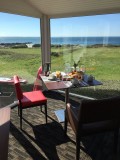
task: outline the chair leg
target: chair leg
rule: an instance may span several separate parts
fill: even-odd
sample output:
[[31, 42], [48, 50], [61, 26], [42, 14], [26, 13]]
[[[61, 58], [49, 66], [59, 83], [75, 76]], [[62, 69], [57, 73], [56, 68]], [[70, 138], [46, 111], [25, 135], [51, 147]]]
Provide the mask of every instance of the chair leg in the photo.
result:
[[46, 124], [47, 122], [47, 105], [45, 105], [45, 114]]
[[20, 128], [22, 131], [22, 109], [20, 107]]
[[67, 128], [68, 122], [66, 116], [65, 116], [64, 129], [64, 133], [65, 137], [67, 133]]
[[119, 128], [117, 128], [114, 132], [114, 153], [117, 153], [118, 141]]
[[20, 109], [18, 105], [18, 116], [20, 116]]
[[80, 135], [76, 135], [76, 160], [79, 160], [80, 154]]

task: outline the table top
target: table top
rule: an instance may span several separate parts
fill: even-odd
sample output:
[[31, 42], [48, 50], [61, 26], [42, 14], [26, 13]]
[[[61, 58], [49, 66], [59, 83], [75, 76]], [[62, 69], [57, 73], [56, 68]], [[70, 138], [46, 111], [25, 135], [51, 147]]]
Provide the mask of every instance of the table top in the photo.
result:
[[45, 75], [40, 75], [43, 82], [48, 90], [53, 90], [62, 89], [66, 89], [72, 87], [84, 87], [93, 86], [102, 85], [102, 83], [100, 81], [93, 79], [93, 81], [89, 82], [87, 81], [88, 77], [88, 75], [86, 75], [84, 76], [84, 80], [80, 80], [78, 85], [74, 86], [71, 81], [61, 81], [51, 80], [50, 77], [44, 76]]

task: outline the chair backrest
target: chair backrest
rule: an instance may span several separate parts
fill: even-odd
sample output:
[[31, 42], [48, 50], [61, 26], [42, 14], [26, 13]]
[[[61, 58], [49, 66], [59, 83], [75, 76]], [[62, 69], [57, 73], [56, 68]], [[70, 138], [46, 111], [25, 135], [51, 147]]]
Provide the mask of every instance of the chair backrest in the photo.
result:
[[42, 66], [40, 66], [38, 70], [36, 79], [34, 83], [33, 90], [34, 91], [38, 90], [42, 90], [42, 84], [40, 74], [42, 74]]
[[118, 97], [104, 98], [106, 99], [96, 100], [83, 100], [81, 104], [79, 115], [79, 122], [82, 123], [90, 123], [102, 121], [113, 120], [120, 120], [120, 96], [116, 96]]
[[23, 98], [23, 95], [22, 90], [20, 84], [19, 79], [17, 75], [15, 75], [14, 78], [14, 83], [16, 91], [16, 94], [19, 101]]
[[40, 79], [40, 74], [42, 74], [42, 66], [40, 66], [37, 73], [37, 78]]

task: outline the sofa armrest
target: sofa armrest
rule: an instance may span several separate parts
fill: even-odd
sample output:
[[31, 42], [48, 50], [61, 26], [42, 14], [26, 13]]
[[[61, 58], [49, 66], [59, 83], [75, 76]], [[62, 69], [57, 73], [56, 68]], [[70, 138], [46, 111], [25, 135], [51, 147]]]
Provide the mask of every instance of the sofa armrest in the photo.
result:
[[9, 135], [10, 118], [10, 107], [3, 107], [5, 108], [1, 108], [0, 111], [0, 160], [7, 160], [8, 158], [8, 149]]
[[66, 108], [65, 115], [68, 121], [71, 125], [75, 133], [76, 133], [78, 126], [78, 121], [79, 117], [78, 119], [79, 111], [79, 107], [75, 107], [73, 106], [69, 103], [67, 103]]

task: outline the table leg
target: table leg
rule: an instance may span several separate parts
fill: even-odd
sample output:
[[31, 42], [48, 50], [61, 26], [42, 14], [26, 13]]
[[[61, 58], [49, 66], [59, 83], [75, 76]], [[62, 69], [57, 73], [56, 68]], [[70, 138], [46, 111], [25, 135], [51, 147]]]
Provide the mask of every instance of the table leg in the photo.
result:
[[[64, 122], [65, 117], [64, 116], [64, 110], [66, 109], [60, 109], [55, 111], [55, 115], [57, 116], [59, 122]], [[69, 101], [69, 88], [66, 88], [65, 91], [65, 106]]]
[[66, 105], [69, 101], [69, 88], [66, 88], [65, 91], [65, 103]]

